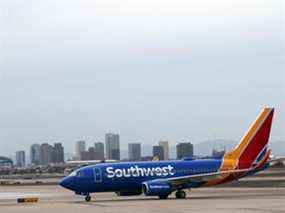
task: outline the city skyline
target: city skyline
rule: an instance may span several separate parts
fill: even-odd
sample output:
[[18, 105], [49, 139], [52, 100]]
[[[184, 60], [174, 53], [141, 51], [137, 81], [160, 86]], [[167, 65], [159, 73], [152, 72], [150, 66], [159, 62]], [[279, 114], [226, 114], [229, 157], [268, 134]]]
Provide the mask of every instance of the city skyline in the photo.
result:
[[[194, 156], [198, 157], [214, 155], [218, 155], [223, 152], [232, 149], [239, 142], [232, 140], [217, 139], [215, 140], [210, 140], [199, 143], [195, 143], [187, 141], [188, 140], [174, 142], [169, 144], [169, 141], [161, 140], [151, 145], [142, 143], [135, 142], [128, 143], [126, 148], [119, 146], [120, 160], [129, 160], [134, 161], [131, 156], [141, 156], [135, 159], [149, 160], [149, 157], [159, 157], [160, 159], [165, 160], [165, 156], [169, 156], [169, 159], [180, 159], [181, 157]], [[91, 143], [81, 140], [74, 143], [75, 147], [73, 151], [69, 152], [64, 152], [64, 146], [60, 143], [54, 143], [54, 147], [48, 143], [38, 144], [38, 143], [30, 145], [30, 155], [26, 154], [26, 163], [29, 164], [38, 165], [42, 163], [41, 148], [43, 145], [48, 146], [53, 154], [56, 150], [60, 151], [59, 155], [61, 160], [54, 160], [54, 154], [52, 156], [53, 160], [46, 160], [47, 163], [53, 163], [71, 160], [101, 160], [108, 159], [105, 154], [104, 143], [100, 142]], [[285, 141], [275, 141], [269, 144], [272, 149], [274, 155], [285, 155]], [[80, 152], [80, 157], [77, 156], [77, 144], [84, 144]], [[17, 158], [16, 156], [19, 151], [16, 151], [13, 156], [8, 156], [16, 162]], [[160, 147], [161, 154], [155, 154], [154, 148], [158, 147]], [[116, 135], [118, 134], [108, 133], [105, 135]], [[47, 153], [48, 149], [44, 152]], [[56, 149], [58, 145], [59, 149]], [[112, 160], [118, 160], [117, 158]]]
[[[168, 141], [160, 141], [152, 146], [152, 154], [142, 154], [144, 150], [141, 143], [128, 143], [128, 157], [124, 156], [119, 159], [115, 159], [111, 156], [107, 157], [107, 147], [106, 152], [106, 156], [105, 154], [104, 143], [100, 142], [96, 142], [91, 146], [86, 145], [86, 141], [81, 140], [75, 142], [75, 148], [71, 158], [69, 159], [64, 159], [64, 146], [60, 143], [54, 143], [54, 147], [48, 143], [37, 144], [32, 144], [30, 147], [30, 155], [26, 155], [24, 150], [16, 151], [16, 155], [15, 164], [17, 167], [34, 166], [56, 164], [60, 164], [64, 163], [69, 160], [73, 161], [106, 160], [140, 161], [156, 159], [164, 160], [177, 159], [181, 159], [183, 155], [183, 157], [193, 157], [193, 145], [191, 142], [187, 142], [177, 143], [175, 147], [182, 147], [179, 149], [174, 150], [177, 151], [176, 156], [170, 156], [170, 152], [171, 148]], [[114, 136], [119, 138], [118, 134], [108, 133], [105, 135], [106, 139], [106, 145], [108, 141], [107, 137]], [[185, 150], [182, 146], [185, 146], [185, 144], [192, 147], [190, 152], [187, 146]], [[121, 153], [122, 149], [118, 146], [118, 152]]]
[[[203, 150], [202, 153], [193, 153], [196, 155], [206, 155], [210, 154], [212, 150], [216, 149], [222, 151], [226, 146], [227, 150], [234, 147], [231, 146], [239, 141], [238, 140], [234, 140], [218, 138], [219, 139], [212, 139], [194, 143], [192, 140], [186, 139], [174, 141], [166, 140], [165, 139], [156, 141], [152, 143], [147, 143], [141, 142], [141, 153], [142, 157], [152, 155], [152, 146], [159, 146], [159, 142], [164, 141], [169, 142], [169, 153], [170, 159], [176, 157], [176, 149], [177, 144], [189, 143], [186, 141], [191, 141], [191, 144], [196, 145], [201, 145], [209, 142], [208, 146], [212, 149], [206, 153]], [[65, 149], [64, 155], [67, 155], [65, 159], [71, 158], [72, 157], [78, 160], [76, 152], [76, 146], [77, 142], [84, 142], [85, 146], [85, 151], [88, 151], [88, 148], [95, 146], [95, 144], [102, 143], [105, 147], [104, 143], [92, 140], [88, 141], [84, 140], [73, 141], [69, 148], [71, 149], [66, 149], [66, 145], [64, 142], [60, 142]], [[16, 152], [21, 151], [25, 151], [26, 155], [27, 162], [29, 162], [31, 157], [31, 148], [35, 145], [39, 145], [47, 143], [48, 144], [56, 144], [56, 142], [52, 142], [39, 143], [31, 144], [24, 148], [23, 149], [15, 150], [9, 155], [2, 155], [16, 160]], [[129, 145], [135, 142], [126, 142], [120, 148], [120, 152], [122, 156], [121, 159], [127, 159], [129, 155]], [[282, 142], [282, 140], [278, 140], [274, 141], [271, 140], [271, 144], [275, 144], [277, 142]], [[104, 150], [104, 156], [106, 156], [105, 149], [103, 146]], [[224, 144], [228, 141], [228, 143]], [[194, 148], [195, 152], [198, 152], [195, 150]], [[275, 151], [277, 150], [273, 150], [273, 152]]]

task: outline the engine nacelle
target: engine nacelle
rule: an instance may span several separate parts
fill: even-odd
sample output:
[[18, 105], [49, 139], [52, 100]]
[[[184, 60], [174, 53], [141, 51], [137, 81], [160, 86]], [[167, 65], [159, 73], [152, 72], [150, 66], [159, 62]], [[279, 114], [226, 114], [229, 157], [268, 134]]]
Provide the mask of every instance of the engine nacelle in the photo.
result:
[[172, 192], [172, 188], [168, 181], [149, 181], [148, 182], [144, 182], [142, 187], [143, 191], [146, 196], [153, 196], [168, 195]]

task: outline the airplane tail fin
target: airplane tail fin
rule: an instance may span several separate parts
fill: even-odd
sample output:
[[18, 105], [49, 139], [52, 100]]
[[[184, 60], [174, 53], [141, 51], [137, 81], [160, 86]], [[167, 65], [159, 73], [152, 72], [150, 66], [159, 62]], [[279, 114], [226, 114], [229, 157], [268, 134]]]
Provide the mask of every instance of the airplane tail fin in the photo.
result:
[[234, 164], [235, 169], [247, 169], [253, 166], [258, 164], [268, 153], [267, 146], [269, 139], [274, 110], [273, 108], [264, 108], [260, 113], [256, 119], [252, 124], [247, 132], [243, 137], [238, 145], [232, 150], [226, 153], [225, 152], [224, 160], [231, 160]]

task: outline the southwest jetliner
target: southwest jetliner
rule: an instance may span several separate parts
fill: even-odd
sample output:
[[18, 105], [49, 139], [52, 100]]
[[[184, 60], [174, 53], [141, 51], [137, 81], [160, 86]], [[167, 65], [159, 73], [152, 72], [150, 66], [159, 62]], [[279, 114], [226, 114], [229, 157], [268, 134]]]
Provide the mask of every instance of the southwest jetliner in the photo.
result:
[[233, 150], [226, 152], [222, 159], [189, 159], [162, 161], [107, 163], [92, 165], [80, 168], [61, 180], [60, 185], [77, 193], [84, 196], [86, 201], [91, 201], [90, 193], [103, 192], [116, 192], [117, 195], [124, 196], [139, 195], [143, 193], [147, 196], [157, 196], [161, 199], [166, 199], [173, 191], [177, 199], [182, 199], [186, 197], [185, 189], [208, 186], [212, 186], [225, 183], [251, 175], [267, 168], [269, 164], [270, 153], [271, 151], [268, 147], [269, 136], [274, 112], [274, 108], [264, 108], [250, 127], [239, 143]]

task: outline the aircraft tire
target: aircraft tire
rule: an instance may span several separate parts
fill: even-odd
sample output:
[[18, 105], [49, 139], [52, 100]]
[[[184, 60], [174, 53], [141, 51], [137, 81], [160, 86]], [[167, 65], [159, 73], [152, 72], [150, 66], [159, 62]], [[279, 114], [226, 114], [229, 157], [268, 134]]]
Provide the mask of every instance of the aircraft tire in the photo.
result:
[[185, 199], [186, 197], [186, 192], [182, 190], [178, 190], [175, 194], [176, 198], [179, 199]]
[[91, 196], [89, 194], [85, 196], [85, 200], [86, 202], [90, 202], [91, 200]]

